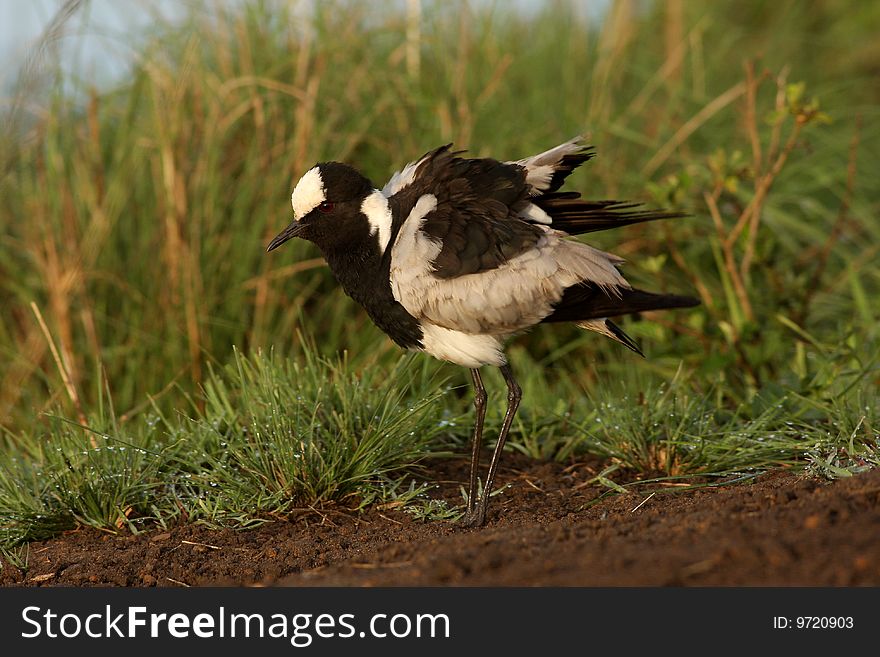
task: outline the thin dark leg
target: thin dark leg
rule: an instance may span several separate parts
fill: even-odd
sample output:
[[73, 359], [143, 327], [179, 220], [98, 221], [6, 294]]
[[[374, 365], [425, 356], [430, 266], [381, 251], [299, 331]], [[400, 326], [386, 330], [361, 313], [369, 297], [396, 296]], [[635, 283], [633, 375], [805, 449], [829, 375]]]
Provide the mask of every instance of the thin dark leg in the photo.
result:
[[477, 505], [477, 473], [480, 466], [480, 449], [483, 445], [483, 421], [486, 417], [486, 390], [483, 386], [483, 380], [480, 376], [480, 369], [471, 369], [471, 375], [474, 380], [474, 407], [476, 414], [474, 421], [474, 434], [471, 440], [471, 476], [470, 489], [468, 493], [468, 511], [473, 512]]
[[[508, 388], [508, 405], [500, 433], [494, 451], [480, 501], [478, 505], [473, 506], [473, 496], [469, 502], [469, 509], [464, 522], [470, 526], [479, 526], [484, 524], [490, 496], [501, 454], [516, 412], [522, 396], [521, 388], [515, 379], [509, 365], [506, 364], [500, 368]], [[472, 470], [472, 487], [475, 486], [474, 475]]]
[[500, 461], [500, 456], [522, 396], [521, 388], [515, 379], [509, 365], [505, 363], [501, 370], [508, 388], [508, 404], [502, 427], [493, 454], [483, 491], [481, 502], [483, 520], [485, 520], [485, 515], [496, 472]]
[[473, 516], [477, 504], [478, 492], [477, 486], [478, 472], [482, 442], [482, 433], [486, 409], [487, 395], [478, 369], [471, 369], [471, 372], [475, 390], [474, 404], [475, 408], [475, 423], [472, 438], [472, 447], [467, 517]]

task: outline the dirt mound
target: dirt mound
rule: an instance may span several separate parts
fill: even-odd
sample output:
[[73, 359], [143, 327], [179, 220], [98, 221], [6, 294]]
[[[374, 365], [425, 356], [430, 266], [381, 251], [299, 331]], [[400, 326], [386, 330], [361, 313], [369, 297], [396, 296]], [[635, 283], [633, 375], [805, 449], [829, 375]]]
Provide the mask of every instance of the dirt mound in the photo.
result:
[[[26, 573], [6, 564], [0, 573], [2, 585], [150, 586], [267, 584], [387, 586], [402, 585], [577, 585], [586, 586], [649, 585], [880, 585], [880, 471], [828, 483], [779, 470], [743, 484], [687, 491], [669, 487], [645, 487], [633, 493], [599, 499], [595, 485], [579, 486], [597, 474], [597, 463], [562, 466], [507, 454], [498, 479], [509, 486], [496, 497], [486, 528], [466, 530], [448, 522], [424, 522], [396, 510], [374, 510], [360, 515], [338, 510], [304, 511], [285, 521], [276, 521], [250, 531], [212, 530], [193, 524], [132, 536], [84, 530], [30, 545]], [[467, 477], [467, 461], [457, 460], [438, 463], [431, 469], [440, 486], [438, 495], [459, 503], [459, 486]]]

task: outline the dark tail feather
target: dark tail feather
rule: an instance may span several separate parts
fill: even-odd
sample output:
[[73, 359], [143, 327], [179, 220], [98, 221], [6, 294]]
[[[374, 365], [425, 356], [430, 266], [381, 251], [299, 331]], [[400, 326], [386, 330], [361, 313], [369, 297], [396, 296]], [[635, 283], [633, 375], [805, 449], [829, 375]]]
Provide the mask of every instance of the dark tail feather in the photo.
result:
[[556, 192], [542, 195], [532, 201], [552, 217], [552, 227], [573, 235], [611, 229], [638, 223], [662, 219], [683, 217], [688, 215], [679, 212], [656, 210], [639, 210], [640, 204], [617, 201], [584, 201], [577, 192]]
[[609, 331], [614, 334], [614, 339], [615, 339], [633, 351], [644, 358], [645, 354], [641, 350], [637, 343], [618, 326], [610, 320], [606, 319], [605, 324]]
[[645, 356], [636, 342], [622, 330], [622, 329], [609, 319], [588, 320], [576, 324], [581, 328], [594, 331], [604, 335], [622, 344], [644, 358]]
[[563, 185], [566, 178], [578, 167], [595, 156], [595, 152], [594, 147], [589, 146], [578, 152], [565, 155], [556, 166], [547, 189], [543, 196], [557, 191]]
[[548, 316], [542, 322], [575, 322], [612, 317], [652, 310], [693, 307], [699, 305], [699, 300], [692, 297], [668, 294], [658, 294], [636, 289], [618, 289], [619, 297], [605, 291], [593, 283], [582, 283], [568, 288], [564, 291], [562, 299], [554, 306], [554, 311]]

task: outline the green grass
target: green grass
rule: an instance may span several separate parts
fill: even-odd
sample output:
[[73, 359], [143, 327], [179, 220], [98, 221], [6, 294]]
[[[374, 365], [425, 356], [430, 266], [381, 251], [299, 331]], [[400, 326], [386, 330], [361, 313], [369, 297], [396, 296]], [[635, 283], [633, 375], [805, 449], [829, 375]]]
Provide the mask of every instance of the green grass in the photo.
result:
[[[880, 104], [873, 67], [880, 13], [874, 3], [755, 2], [612, 3], [604, 22], [584, 23], [563, 1], [527, 17], [498, 7], [424, 3], [420, 34], [408, 34], [405, 16], [355, 3], [320, 3], [307, 27], [282, 3], [194, 4], [183, 24], [158, 24], [142, 36], [131, 74], [107, 89], [55, 70], [21, 79], [0, 134], [0, 477], [0, 542], [7, 546], [85, 524], [119, 532], [184, 519], [245, 526], [311, 504], [399, 503], [428, 519], [455, 515], [425, 497], [424, 478], [409, 468], [431, 452], [464, 452], [471, 420], [467, 372], [417, 356], [406, 360], [341, 291], [313, 248], [301, 242], [266, 256], [265, 243], [289, 221], [289, 191], [300, 174], [318, 159], [350, 160], [379, 182], [406, 161], [447, 140], [480, 155], [521, 158], [584, 131], [599, 155], [571, 178], [571, 187], [598, 198], [630, 198], [689, 212], [688, 218], [590, 236], [590, 242], [626, 257], [625, 275], [638, 286], [700, 295], [702, 307], [624, 320], [624, 329], [641, 342], [647, 361], [572, 326], [541, 328], [513, 341], [508, 352], [525, 391], [510, 447], [537, 458], [568, 460], [587, 453], [605, 456], [611, 469], [598, 486], [662, 477], [712, 481], [782, 465], [836, 478], [877, 465], [880, 396], [879, 221]], [[504, 398], [501, 377], [487, 371], [492, 403], [485, 435], [498, 431]]]
[[42, 538], [83, 525], [115, 532], [183, 520], [202, 522], [214, 526], [249, 526], [299, 509], [335, 503], [352, 509], [370, 503], [404, 504], [424, 493], [424, 484], [415, 484], [413, 467], [428, 455], [440, 455], [437, 445], [448, 441], [456, 421], [442, 400], [451, 392], [432, 362], [405, 356], [389, 371], [363, 359], [352, 364], [346, 358], [324, 359], [306, 344], [296, 360], [257, 353], [249, 359], [237, 353], [229, 366], [209, 373], [201, 398], [205, 405], [192, 404], [191, 413], [165, 417], [155, 410], [121, 427], [108, 407], [87, 422], [88, 429], [62, 418], [52, 417], [45, 433], [8, 436], [13, 448], [0, 451], [0, 548]]
[[360, 371], [346, 360], [325, 361], [306, 350], [301, 361], [258, 355], [250, 360], [238, 355], [222, 376], [213, 376], [205, 388], [206, 407], [202, 418], [188, 426], [185, 467], [198, 463], [198, 470], [188, 482], [198, 491], [199, 506], [210, 520], [244, 511], [281, 514], [289, 509], [336, 501], [357, 507], [365, 499], [382, 499], [381, 493], [397, 472], [420, 462], [438, 442], [450, 420], [441, 398], [449, 389], [430, 364], [415, 366], [411, 357], [404, 357], [391, 371], [369, 366]]

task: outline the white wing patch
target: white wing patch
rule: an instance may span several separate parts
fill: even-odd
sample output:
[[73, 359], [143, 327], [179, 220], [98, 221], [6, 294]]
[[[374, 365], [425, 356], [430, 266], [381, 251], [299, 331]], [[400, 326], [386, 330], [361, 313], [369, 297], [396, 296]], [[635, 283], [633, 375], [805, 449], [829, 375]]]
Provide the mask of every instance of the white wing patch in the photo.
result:
[[381, 253], [384, 253], [390, 239], [392, 224], [392, 213], [388, 202], [388, 198], [379, 190], [375, 190], [363, 200], [361, 207], [361, 211], [367, 218], [371, 227], [371, 234], [374, 235], [378, 234], [378, 240]]
[[439, 253], [442, 245], [429, 237], [420, 230], [426, 216], [436, 208], [437, 200], [434, 195], [423, 195], [418, 200], [402, 225], [395, 241], [391, 248], [390, 282], [393, 296], [406, 307], [402, 300], [417, 292], [416, 288], [422, 285], [422, 280], [431, 268], [431, 264]]
[[294, 218], [298, 221], [326, 200], [324, 182], [320, 172], [319, 167], [315, 166], [304, 174], [296, 185], [291, 196], [291, 201], [294, 213]]
[[544, 152], [533, 156], [512, 162], [526, 168], [526, 181], [533, 189], [532, 196], [547, 189], [557, 166], [565, 155], [577, 153], [582, 150], [583, 137], [580, 135], [568, 141]]
[[523, 211], [518, 215], [527, 221], [547, 225], [552, 224], [552, 217], [540, 207], [530, 202]]
[[426, 156], [418, 160], [408, 163], [404, 168], [397, 172], [396, 171], [382, 189], [382, 192], [387, 198], [394, 195], [413, 182], [418, 167], [425, 161]]

